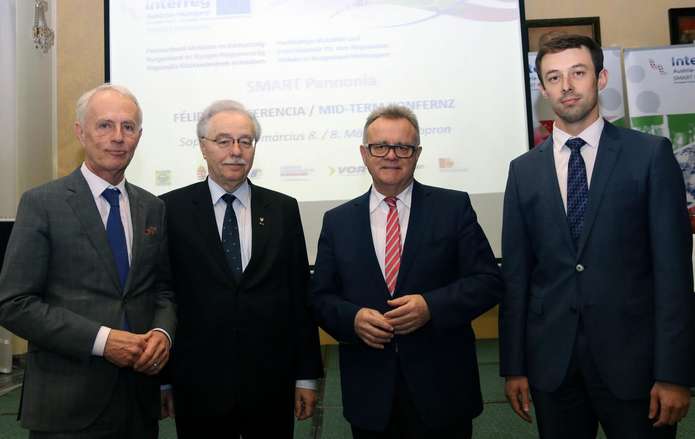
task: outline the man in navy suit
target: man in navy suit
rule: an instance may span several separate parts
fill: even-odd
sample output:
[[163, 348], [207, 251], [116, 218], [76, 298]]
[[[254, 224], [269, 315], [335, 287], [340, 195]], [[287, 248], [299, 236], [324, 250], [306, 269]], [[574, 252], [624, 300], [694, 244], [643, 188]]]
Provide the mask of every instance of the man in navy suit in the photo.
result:
[[414, 171], [421, 151], [417, 118], [409, 109], [397, 105], [376, 109], [366, 121], [360, 153], [374, 181], [371, 189], [361, 196], [326, 213], [320, 238], [312, 289], [312, 305], [320, 325], [340, 342], [340, 362], [344, 415], [351, 424], [354, 438], [471, 438], [471, 419], [482, 413], [482, 403], [471, 321], [499, 302], [503, 286], [498, 266], [466, 193], [426, 186], [414, 181]]
[[507, 377], [506, 392], [515, 412], [530, 423], [529, 391], [533, 398], [541, 438], [595, 438], [599, 422], [609, 438], [675, 438], [677, 422], [687, 413], [695, 368], [693, 360], [692, 244], [682, 176], [667, 139], [616, 127], [599, 117], [598, 92], [608, 82], [601, 49], [591, 38], [563, 35], [546, 42], [537, 55], [536, 65], [544, 96], [550, 101], [557, 115], [552, 136], [544, 143], [511, 162], [505, 198], [503, 230], [503, 270], [507, 284], [500, 319], [501, 375]]

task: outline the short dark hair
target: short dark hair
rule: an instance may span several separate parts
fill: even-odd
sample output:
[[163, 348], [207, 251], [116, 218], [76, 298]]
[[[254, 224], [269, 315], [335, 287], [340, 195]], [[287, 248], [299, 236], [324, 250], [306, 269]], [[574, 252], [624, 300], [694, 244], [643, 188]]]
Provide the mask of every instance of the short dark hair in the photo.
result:
[[599, 74], [604, 68], [604, 58], [602, 49], [595, 40], [587, 36], [572, 34], [559, 34], [543, 42], [537, 54], [535, 62], [536, 73], [542, 85], [543, 81], [541, 70], [541, 62], [544, 56], [548, 54], [561, 52], [565, 50], [585, 47], [589, 50], [594, 66], [597, 79]]

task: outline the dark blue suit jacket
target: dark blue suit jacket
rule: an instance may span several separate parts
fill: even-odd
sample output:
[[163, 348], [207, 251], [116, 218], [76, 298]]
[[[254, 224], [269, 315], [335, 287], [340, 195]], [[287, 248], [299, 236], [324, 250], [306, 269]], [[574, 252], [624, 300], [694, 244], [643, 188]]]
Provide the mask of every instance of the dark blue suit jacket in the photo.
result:
[[552, 138], [511, 162], [505, 198], [503, 236], [503, 267], [507, 289], [500, 316], [501, 376], [528, 376], [531, 386], [544, 391], [553, 391], [560, 385], [567, 371], [581, 313], [591, 354], [602, 378], [613, 394], [622, 399], [646, 398], [655, 380], [685, 385], [694, 384], [695, 364], [693, 360], [692, 240], [686, 208], [683, 178], [667, 139], [616, 127], [607, 122], [601, 137], [591, 182], [583, 232], [576, 249], [571, 238], [555, 169]]
[[369, 192], [326, 213], [320, 238], [312, 290], [312, 305], [320, 325], [340, 342], [340, 361], [344, 415], [350, 423], [365, 429], [380, 430], [386, 427], [392, 407], [397, 356], [415, 404], [425, 423], [432, 428], [438, 428], [476, 416], [483, 411], [471, 320], [498, 303], [502, 293], [501, 274], [466, 193], [425, 186], [414, 182], [410, 218], [394, 297], [416, 293], [423, 294], [431, 313], [431, 321], [410, 335], [398, 336], [382, 350], [370, 348], [357, 337], [353, 326], [356, 313], [361, 307], [370, 307], [384, 313], [391, 309], [386, 303], [390, 298], [375, 252], [370, 226]]

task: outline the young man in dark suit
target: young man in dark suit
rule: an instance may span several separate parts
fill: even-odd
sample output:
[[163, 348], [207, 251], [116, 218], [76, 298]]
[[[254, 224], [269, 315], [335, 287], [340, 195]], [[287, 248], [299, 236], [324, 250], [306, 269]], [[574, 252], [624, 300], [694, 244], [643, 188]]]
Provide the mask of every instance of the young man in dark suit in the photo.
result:
[[505, 198], [503, 230], [503, 271], [508, 284], [500, 315], [501, 374], [506, 377], [506, 393], [516, 413], [529, 422], [529, 392], [533, 398], [541, 438], [595, 438], [599, 422], [609, 438], [675, 438], [675, 424], [687, 413], [690, 397], [688, 387], [694, 383], [692, 241], [685, 201], [684, 182], [668, 140], [617, 127], [599, 117], [598, 94], [608, 82], [601, 49], [590, 37], [562, 35], [546, 41], [535, 60], [543, 92], [557, 115], [552, 138], [511, 162]]

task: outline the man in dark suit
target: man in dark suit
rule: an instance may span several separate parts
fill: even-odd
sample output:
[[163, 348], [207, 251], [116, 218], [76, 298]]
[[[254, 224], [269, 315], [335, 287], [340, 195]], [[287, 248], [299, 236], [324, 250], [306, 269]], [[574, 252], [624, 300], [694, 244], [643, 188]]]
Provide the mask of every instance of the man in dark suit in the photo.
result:
[[344, 415], [351, 424], [354, 438], [470, 438], [472, 429], [471, 420], [482, 412], [482, 403], [471, 320], [496, 304], [502, 295], [501, 274], [466, 193], [426, 186], [414, 181], [414, 171], [421, 151], [417, 118], [409, 109], [399, 106], [388, 106], [374, 111], [367, 119], [360, 152], [374, 183], [367, 193], [326, 213], [320, 238], [312, 292], [312, 304], [320, 325], [340, 342], [340, 362]]
[[180, 324], [169, 373], [172, 382], [177, 431], [180, 438], [219, 437], [218, 431], [226, 431], [229, 438], [291, 438], [293, 434], [293, 412], [299, 420], [311, 417], [316, 401], [316, 380], [322, 373], [317, 326], [310, 317], [307, 300], [309, 271], [305, 243], [297, 201], [291, 197], [254, 185], [247, 179], [261, 132], [257, 119], [238, 102], [217, 100], [204, 110], [198, 122], [197, 132], [203, 156], [208, 163], [208, 180], [162, 195], [167, 207], [170, 253]]
[[159, 380], [154, 376], [167, 361], [176, 321], [174, 306], [168, 280], [168, 254], [163, 203], [151, 194], [125, 181], [124, 172], [132, 158], [141, 135], [142, 113], [134, 96], [123, 87], [105, 84], [87, 92], [78, 100], [75, 132], [84, 149], [84, 164], [72, 174], [26, 192], [21, 199], [0, 279], [0, 324], [29, 341], [20, 415], [22, 426], [31, 430], [30, 438], [157, 438], [160, 407]]
[[551, 139], [511, 162], [505, 198], [503, 232], [503, 271], [508, 284], [500, 315], [501, 374], [507, 378], [506, 394], [517, 414], [529, 422], [529, 388], [533, 399], [541, 438], [595, 438], [599, 422], [609, 438], [675, 438], [675, 424], [687, 413], [695, 368], [693, 361], [692, 241], [686, 208], [683, 178], [667, 139], [616, 127], [599, 117], [598, 92], [608, 82], [600, 47], [590, 38], [565, 34], [547, 41], [538, 53], [536, 65], [544, 96], [549, 100], [557, 115]]

